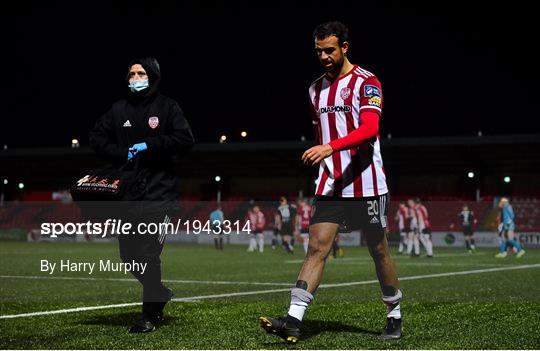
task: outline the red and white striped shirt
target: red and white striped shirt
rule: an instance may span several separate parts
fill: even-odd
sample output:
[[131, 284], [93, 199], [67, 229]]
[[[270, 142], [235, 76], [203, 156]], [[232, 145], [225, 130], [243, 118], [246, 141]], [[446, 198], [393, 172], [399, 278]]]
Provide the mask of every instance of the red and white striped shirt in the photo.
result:
[[416, 215], [418, 219], [418, 228], [421, 230], [428, 228], [428, 230], [431, 226], [430, 225], [428, 213], [427, 208], [422, 204], [417, 204], [414, 209], [415, 209]]
[[397, 211], [396, 216], [398, 224], [398, 227], [400, 231], [405, 229], [406, 227], [410, 227], [410, 218], [408, 215], [408, 209], [405, 207], [399, 207]]
[[262, 233], [265, 228], [266, 220], [265, 222], [265, 217], [262, 211], [256, 212], [252, 210], [251, 209], [248, 213], [247, 219], [249, 220], [250, 228], [254, 233]]
[[[325, 75], [316, 80], [309, 88], [309, 92], [313, 116], [313, 122], [316, 127], [317, 140], [318, 144], [326, 144], [334, 140], [344, 137], [356, 129], [361, 125], [360, 113], [364, 111], [376, 112], [380, 115], [382, 111], [382, 92], [380, 83], [375, 75], [355, 65], [350, 72], [332, 82], [327, 79]], [[353, 148], [337, 152], [323, 160], [320, 165], [316, 189], [316, 195], [340, 197], [366, 197], [382, 195], [388, 192], [381, 153], [379, 137], [378, 136]]]
[[310, 221], [312, 209], [312, 206], [308, 204], [304, 204], [298, 207], [298, 214], [300, 225], [300, 229], [304, 231], [308, 230], [309, 228]]

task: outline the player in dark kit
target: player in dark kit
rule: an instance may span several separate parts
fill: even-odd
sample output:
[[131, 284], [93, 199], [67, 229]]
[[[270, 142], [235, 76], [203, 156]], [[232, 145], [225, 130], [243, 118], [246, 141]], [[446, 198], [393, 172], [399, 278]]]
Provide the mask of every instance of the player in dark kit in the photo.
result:
[[469, 253], [473, 253], [475, 250], [475, 242], [473, 237], [474, 233], [473, 227], [477, 222], [473, 211], [469, 209], [467, 205], [464, 205], [461, 212], [458, 215], [460, 219], [461, 224], [463, 233], [465, 238], [466, 248]]
[[[145, 188], [142, 197], [129, 205], [129, 213], [120, 214], [137, 229], [140, 223], [161, 223], [170, 221], [171, 211], [179, 197], [178, 186], [178, 178], [173, 171], [173, 158], [192, 148], [194, 139], [187, 121], [177, 103], [173, 100], [160, 94], [159, 85], [161, 76], [158, 62], [153, 57], [133, 60], [128, 66], [126, 81], [129, 96], [114, 103], [109, 111], [99, 119], [90, 133], [90, 144], [97, 154], [119, 167], [128, 161], [135, 162], [140, 174], [145, 174], [144, 180]], [[173, 291], [162, 284], [160, 258], [166, 233], [154, 234], [137, 233], [127, 235], [123, 234], [118, 235], [121, 260], [128, 262], [146, 263], [147, 268], [145, 272], [131, 272], [143, 287], [142, 317], [128, 330], [133, 333], [142, 333], [154, 331], [156, 324], [163, 320], [163, 310], [166, 304], [173, 296]]]
[[301, 158], [306, 165], [319, 165], [319, 174], [313, 206], [313, 215], [310, 222], [308, 251], [295, 286], [291, 291], [291, 301], [289, 311], [285, 316], [277, 318], [265, 316], [259, 318], [260, 325], [267, 332], [276, 335], [293, 344], [299, 341], [302, 318], [320, 283], [325, 263], [341, 225], [345, 224], [349, 230], [361, 230], [366, 238], [368, 249], [373, 259], [382, 294], [382, 301], [387, 305], [386, 326], [381, 336], [383, 340], [400, 338], [402, 327], [400, 305], [402, 294], [398, 287], [398, 279], [393, 260], [390, 255], [386, 234], [387, 222], [388, 190], [383, 166], [378, 133], [382, 109], [382, 93], [380, 82], [372, 73], [350, 63], [346, 55], [349, 48], [347, 27], [340, 22], [330, 22], [318, 26], [314, 32], [315, 50], [326, 73], [314, 82], [309, 89], [314, 124], [316, 128], [317, 145], [307, 150]]
[[280, 199], [280, 204], [277, 210], [277, 214], [279, 214], [280, 227], [280, 231], [282, 238], [282, 244], [287, 253], [293, 254], [294, 252], [292, 240], [292, 237], [295, 230], [296, 218], [296, 208], [287, 202], [287, 200], [283, 195]]

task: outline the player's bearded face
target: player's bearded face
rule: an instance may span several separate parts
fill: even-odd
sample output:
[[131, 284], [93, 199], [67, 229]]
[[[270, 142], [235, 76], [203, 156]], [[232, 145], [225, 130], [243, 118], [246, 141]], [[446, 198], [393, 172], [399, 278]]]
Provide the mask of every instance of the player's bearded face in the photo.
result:
[[344, 42], [340, 47], [339, 43], [338, 38], [334, 36], [330, 36], [323, 39], [315, 39], [315, 50], [317, 53], [320, 63], [326, 71], [339, 71], [343, 65], [346, 52], [348, 48], [348, 43]]

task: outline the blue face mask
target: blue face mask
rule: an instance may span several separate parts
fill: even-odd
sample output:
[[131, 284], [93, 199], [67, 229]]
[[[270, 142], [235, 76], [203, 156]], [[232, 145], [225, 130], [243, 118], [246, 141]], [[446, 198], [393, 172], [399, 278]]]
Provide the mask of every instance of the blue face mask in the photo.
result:
[[149, 83], [148, 79], [144, 80], [136, 80], [130, 81], [128, 86], [132, 92], [138, 92], [145, 89], [149, 87]]

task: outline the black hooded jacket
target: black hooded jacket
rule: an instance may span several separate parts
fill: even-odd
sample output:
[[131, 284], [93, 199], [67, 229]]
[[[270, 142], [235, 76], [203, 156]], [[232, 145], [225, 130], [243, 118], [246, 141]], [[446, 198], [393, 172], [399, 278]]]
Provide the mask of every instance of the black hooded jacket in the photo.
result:
[[97, 121], [90, 133], [90, 144], [97, 154], [116, 166], [121, 166], [127, 162], [128, 150], [135, 143], [147, 143], [147, 150], [139, 153], [136, 157], [140, 158], [138, 165], [139, 169], [147, 170], [148, 174], [147, 183], [147, 194], [142, 200], [150, 201], [157, 200], [175, 200], [179, 197], [178, 184], [178, 177], [174, 174], [173, 167], [174, 158], [179, 155], [191, 149], [194, 144], [194, 140], [190, 127], [177, 102], [159, 93], [160, 69], [157, 60], [150, 58], [133, 60], [128, 67], [138, 63], [142, 65], [149, 77], [149, 88], [135, 93], [129, 91], [127, 98], [115, 102], [109, 110]]

